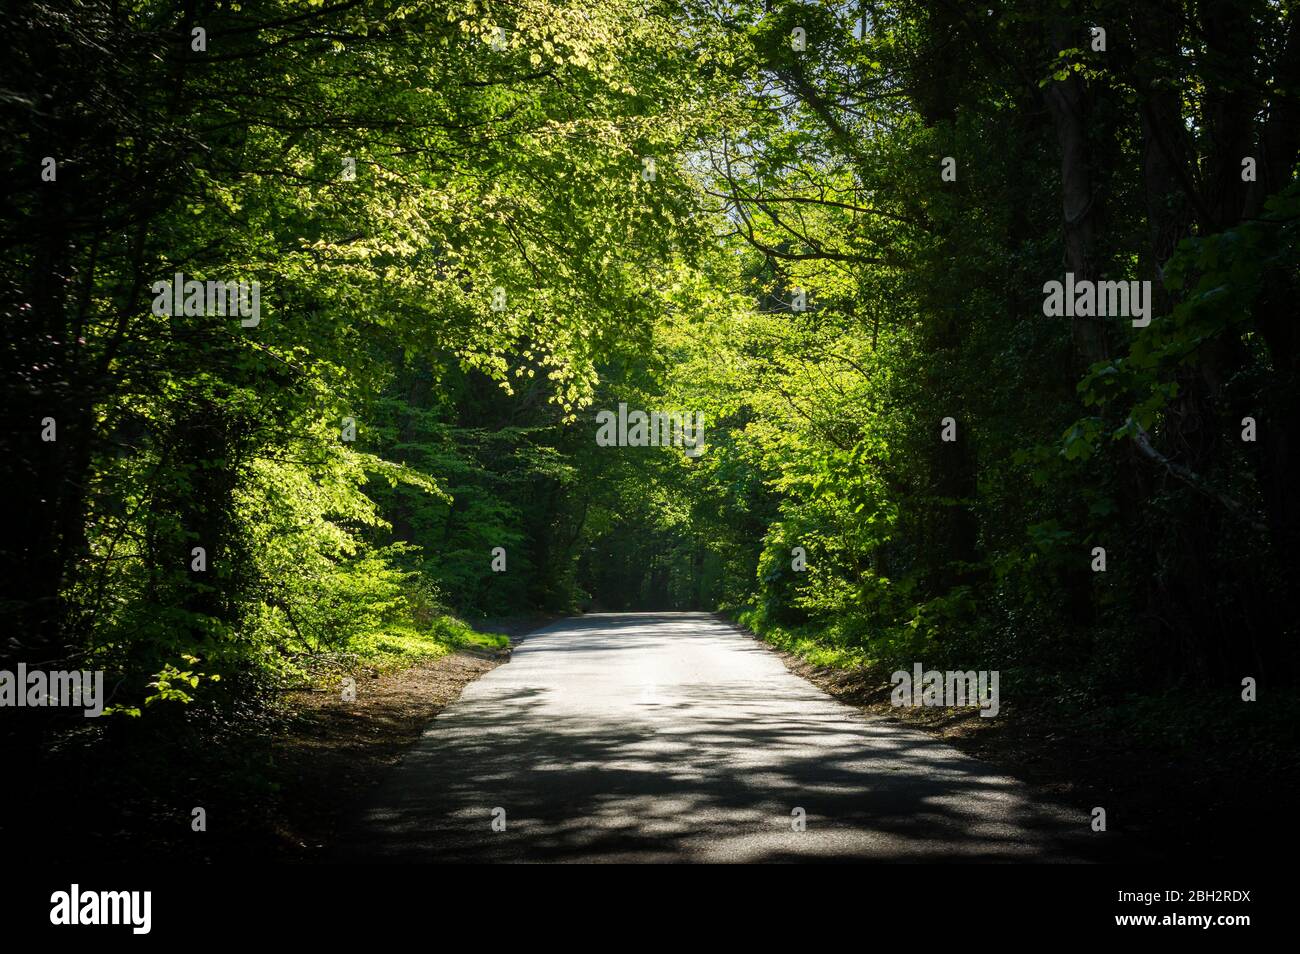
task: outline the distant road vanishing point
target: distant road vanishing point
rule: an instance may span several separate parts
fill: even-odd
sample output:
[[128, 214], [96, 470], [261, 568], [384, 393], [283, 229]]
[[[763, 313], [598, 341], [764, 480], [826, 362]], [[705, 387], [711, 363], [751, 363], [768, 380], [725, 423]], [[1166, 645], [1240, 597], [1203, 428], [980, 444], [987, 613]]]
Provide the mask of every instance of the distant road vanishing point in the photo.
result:
[[510, 661], [467, 686], [378, 788], [334, 854], [338, 860], [387, 862], [550, 861], [1079, 861], [1091, 832], [1086, 814], [1034, 800], [1022, 784], [916, 730], [859, 713], [787, 670], [780, 658], [752, 638], [707, 613], [625, 613], [569, 618], [528, 636]]

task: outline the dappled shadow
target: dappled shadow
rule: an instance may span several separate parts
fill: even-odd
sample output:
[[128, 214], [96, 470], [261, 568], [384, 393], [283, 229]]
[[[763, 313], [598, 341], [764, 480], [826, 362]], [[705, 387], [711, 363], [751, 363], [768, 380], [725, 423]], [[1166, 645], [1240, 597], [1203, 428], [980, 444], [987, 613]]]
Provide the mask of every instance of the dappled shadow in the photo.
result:
[[[1021, 785], [915, 730], [862, 716], [791, 674], [765, 649], [701, 614], [612, 614], [573, 621], [531, 638], [517, 650], [515, 661], [483, 678], [440, 717], [380, 790], [337, 856], [349, 860], [695, 860], [744, 861], [819, 859], [932, 860], [1077, 860], [1085, 854], [1087, 817], [1032, 801]], [[505, 809], [507, 830], [492, 831], [492, 809]], [[806, 831], [791, 830], [794, 808], [806, 811]]]

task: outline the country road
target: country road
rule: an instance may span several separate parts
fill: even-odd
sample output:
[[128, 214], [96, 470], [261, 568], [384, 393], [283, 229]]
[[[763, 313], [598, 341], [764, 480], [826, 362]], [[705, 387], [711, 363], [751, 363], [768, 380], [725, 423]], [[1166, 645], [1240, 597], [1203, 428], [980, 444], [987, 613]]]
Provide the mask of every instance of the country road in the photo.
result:
[[[341, 861], [708, 861], [864, 860], [1075, 861], [1083, 857], [1091, 835], [1086, 814], [1035, 802], [1020, 784], [918, 731], [858, 713], [787, 670], [779, 657], [749, 636], [705, 613], [598, 614], [565, 620], [528, 636], [508, 662], [468, 686], [381, 784], [335, 854]], [[806, 812], [806, 831], [792, 830], [793, 809]], [[493, 831], [493, 810], [504, 809], [505, 831]]]

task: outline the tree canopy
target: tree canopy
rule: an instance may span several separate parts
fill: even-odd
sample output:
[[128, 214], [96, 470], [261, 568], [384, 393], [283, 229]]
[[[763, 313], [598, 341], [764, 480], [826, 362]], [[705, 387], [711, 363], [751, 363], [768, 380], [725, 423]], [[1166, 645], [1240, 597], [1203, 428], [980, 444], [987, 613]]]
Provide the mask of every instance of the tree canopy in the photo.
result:
[[[201, 0], [185, 3], [22, 0], [0, 13], [11, 50], [1, 66], [7, 168], [1, 273], [8, 517], [0, 580], [8, 659], [83, 661], [113, 673], [116, 712], [141, 714], [169, 672], [229, 701], [285, 678], [306, 654], [363, 651], [445, 617], [601, 608], [720, 608], [822, 660], [858, 664], [942, 658], [1086, 674], [1099, 691], [1120, 691], [1139, 678], [1294, 681], [1300, 510], [1296, 400], [1300, 29], [1291, 2], [1199, 0], [794, 3], [643, 0]], [[597, 444], [596, 413], [617, 407], [704, 416], [704, 451]], [[1050, 281], [1150, 288], [1146, 315], [1044, 312]], [[257, 284], [257, 315], [157, 306], [176, 280]]]

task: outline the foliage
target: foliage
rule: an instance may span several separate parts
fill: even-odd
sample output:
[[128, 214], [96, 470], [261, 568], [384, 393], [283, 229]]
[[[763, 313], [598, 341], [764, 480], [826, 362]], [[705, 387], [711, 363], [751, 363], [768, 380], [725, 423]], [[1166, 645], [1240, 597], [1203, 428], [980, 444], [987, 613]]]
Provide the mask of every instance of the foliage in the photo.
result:
[[[1119, 687], [1145, 672], [1233, 682], [1244, 672], [1293, 678], [1299, 499], [1294, 475], [1296, 342], [1295, 21], [1289, 4], [1251, 4], [1228, 24], [1200, 4], [1003, 4], [968, 12], [959, 3], [643, 3], [638, 0], [388, 0], [304, 6], [284, 0], [189, 5], [25, 2], [5, 10], [5, 157], [15, 174], [3, 234], [4, 403], [16, 431], [0, 465], [13, 497], [0, 581], [13, 659], [80, 659], [113, 672], [126, 710], [205, 694], [230, 706], [298, 677], [308, 655], [407, 661], [484, 641], [456, 619], [539, 610], [743, 607], [753, 626], [829, 665], [921, 659], [1086, 673]], [[1151, 325], [1044, 318], [1041, 287], [1068, 268], [1099, 278], [1153, 281]], [[704, 413], [706, 452], [594, 445], [594, 413], [619, 406]], [[260, 282], [261, 320], [158, 314], [151, 287], [179, 272], [199, 280]], [[1084, 25], [1108, 22], [1113, 52], [1090, 50]], [[1258, 182], [1240, 178], [1245, 151], [1260, 153]], [[1259, 442], [1239, 439], [1244, 416], [1258, 420]], [[1108, 551], [1107, 573], [1089, 569], [1096, 546]], [[57, 159], [56, 182], [39, 177], [44, 156]], [[40, 440], [44, 419], [57, 421], [58, 441]]]

